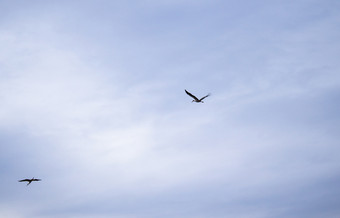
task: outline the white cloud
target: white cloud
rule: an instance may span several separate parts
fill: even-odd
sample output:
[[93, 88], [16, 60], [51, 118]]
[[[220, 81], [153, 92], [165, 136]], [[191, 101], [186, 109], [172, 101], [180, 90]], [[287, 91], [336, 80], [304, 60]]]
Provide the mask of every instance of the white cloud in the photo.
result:
[[[293, 211], [288, 194], [293, 196], [306, 207], [300, 194], [305, 190], [309, 190], [311, 201], [318, 202], [316, 197], [331, 190], [314, 184], [322, 184], [337, 176], [336, 170], [339, 165], [336, 144], [338, 137], [334, 133], [338, 119], [332, 108], [336, 108], [338, 77], [336, 73], [339, 66], [336, 60], [338, 44], [334, 38], [338, 33], [334, 29], [335, 17], [324, 17], [318, 22], [303, 22], [310, 14], [297, 15], [298, 9], [286, 21], [287, 12], [271, 5], [244, 17], [239, 17], [236, 12], [247, 14], [251, 7], [238, 11], [244, 6], [234, 5], [233, 22], [224, 23], [223, 4], [213, 3], [206, 9], [204, 2], [195, 3], [195, 13], [190, 13], [192, 3], [167, 2], [157, 3], [148, 6], [119, 4], [120, 12], [110, 16], [109, 7], [99, 4], [85, 3], [73, 16], [71, 12], [75, 5], [70, 5], [66, 11], [60, 10], [67, 4], [31, 6], [29, 15], [42, 6], [47, 11], [27, 18], [27, 14], [16, 13], [14, 20], [5, 22], [0, 33], [0, 102], [0, 124], [3, 160], [8, 168], [6, 176], [31, 175], [42, 177], [43, 181], [25, 189], [36, 201], [27, 201], [25, 196], [16, 202], [3, 203], [9, 192], [0, 199], [6, 215], [21, 217], [21, 213], [13, 213], [25, 203], [34, 209], [22, 212], [42, 217], [63, 216], [102, 216], [119, 214], [123, 217], [141, 215], [158, 217], [166, 212], [169, 217], [221, 216], [246, 217], [250, 214], [261, 217], [281, 215]], [[204, 104], [190, 103], [191, 99], [183, 93], [185, 88], [201, 96], [213, 92]], [[281, 13], [277, 16], [265, 11], [273, 8]], [[299, 20], [299, 28], [294, 28], [293, 18]], [[180, 16], [172, 17], [170, 11], [177, 11]], [[263, 209], [267, 203], [273, 206], [270, 210]], [[9, 180], [2, 179], [2, 185], [9, 185]], [[23, 196], [27, 193], [15, 192], [14, 196]], [[271, 18], [274, 22], [260, 23]], [[11, 184], [9, 191], [18, 189]], [[155, 31], [162, 27], [164, 31]], [[140, 9], [146, 10], [135, 14]]]

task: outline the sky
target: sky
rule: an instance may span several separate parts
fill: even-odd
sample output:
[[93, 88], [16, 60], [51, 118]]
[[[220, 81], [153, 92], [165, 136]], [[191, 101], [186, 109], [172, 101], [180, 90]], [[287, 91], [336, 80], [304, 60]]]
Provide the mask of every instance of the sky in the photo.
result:
[[[185, 0], [138, 0], [124, 1], [98, 0], [48, 1], [0, 0], [0, 217], [23, 218], [83, 218], [150, 218], [197, 218], [214, 217], [233, 218], [340, 217], [340, 212], [340, 72], [340, 2], [336, 0]], [[198, 97], [211, 93], [204, 103], [191, 103], [192, 99], [184, 93], [185, 88]], [[43, 180], [27, 186], [17, 180], [33, 177]]]

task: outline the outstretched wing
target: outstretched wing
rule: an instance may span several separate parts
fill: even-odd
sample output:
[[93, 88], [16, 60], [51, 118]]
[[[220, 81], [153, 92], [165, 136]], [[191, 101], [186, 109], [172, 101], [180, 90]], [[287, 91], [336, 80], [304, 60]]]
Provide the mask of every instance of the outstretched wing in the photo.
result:
[[185, 89], [186, 94], [190, 96], [196, 100], [199, 101], [199, 99], [195, 96], [186, 90]]
[[18, 182], [29, 182], [31, 180], [27, 179], [22, 179], [24, 180], [18, 180]]
[[207, 97], [209, 97], [211, 95], [209, 94], [205, 96], [200, 99], [200, 101], [201, 101]]
[[33, 181], [41, 181], [41, 179], [33, 179]]

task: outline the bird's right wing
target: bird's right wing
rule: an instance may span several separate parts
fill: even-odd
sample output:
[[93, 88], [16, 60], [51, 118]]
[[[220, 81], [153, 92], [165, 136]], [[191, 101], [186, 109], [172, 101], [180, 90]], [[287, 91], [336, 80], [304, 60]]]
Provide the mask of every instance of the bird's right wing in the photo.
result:
[[186, 94], [187, 94], [196, 100], [199, 101], [199, 99], [195, 96], [186, 90], [185, 89]]
[[24, 179], [22, 180], [18, 180], [18, 182], [29, 182], [29, 180], [28, 179]]
[[205, 96], [200, 99], [200, 101], [201, 101], [207, 97], [209, 97], [211, 95], [209, 94]]

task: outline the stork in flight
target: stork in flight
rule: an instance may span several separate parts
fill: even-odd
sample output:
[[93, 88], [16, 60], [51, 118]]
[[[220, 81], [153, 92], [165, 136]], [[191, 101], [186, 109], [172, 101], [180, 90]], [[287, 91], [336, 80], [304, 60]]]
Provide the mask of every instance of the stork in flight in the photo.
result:
[[41, 179], [35, 179], [34, 177], [31, 179], [25, 179], [17, 181], [19, 182], [28, 182], [27, 185], [27, 186], [33, 181], [41, 181]]
[[193, 98], [195, 100], [192, 100], [192, 102], [201, 103], [199, 102], [204, 103], [203, 100], [204, 99], [209, 96], [211, 95], [209, 94], [199, 99], [195, 96], [186, 90], [185, 89], [186, 94]]

